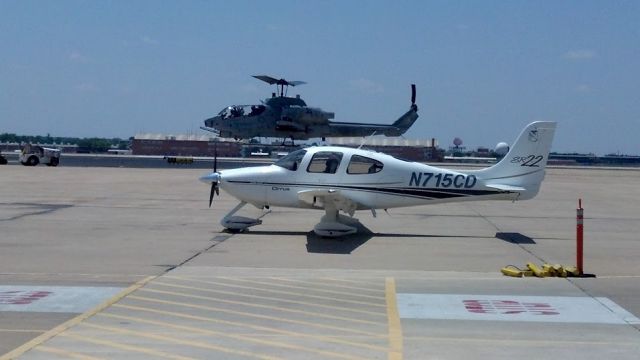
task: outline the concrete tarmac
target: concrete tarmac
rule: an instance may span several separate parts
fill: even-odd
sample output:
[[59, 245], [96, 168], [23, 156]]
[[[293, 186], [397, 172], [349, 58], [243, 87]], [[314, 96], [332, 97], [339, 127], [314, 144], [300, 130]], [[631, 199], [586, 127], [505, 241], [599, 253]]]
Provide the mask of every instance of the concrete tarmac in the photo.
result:
[[[0, 358], [48, 359], [69, 358], [294, 359], [439, 359], [537, 357], [610, 358], [633, 359], [640, 357], [640, 250], [639, 230], [640, 170], [549, 169], [539, 197], [531, 201], [458, 203], [379, 211], [376, 219], [368, 212], [356, 213], [363, 226], [359, 234], [340, 240], [319, 238], [310, 231], [323, 212], [308, 210], [274, 208], [261, 225], [241, 234], [224, 233], [219, 221], [237, 202], [223, 192], [208, 209], [208, 187], [196, 180], [204, 170], [177, 169], [67, 168], [0, 166], [0, 354]], [[598, 278], [568, 279], [507, 278], [498, 271], [507, 264], [522, 266], [525, 262], [575, 264], [575, 208], [580, 197], [585, 209], [585, 270]], [[244, 215], [259, 215], [261, 210], [246, 208]]]

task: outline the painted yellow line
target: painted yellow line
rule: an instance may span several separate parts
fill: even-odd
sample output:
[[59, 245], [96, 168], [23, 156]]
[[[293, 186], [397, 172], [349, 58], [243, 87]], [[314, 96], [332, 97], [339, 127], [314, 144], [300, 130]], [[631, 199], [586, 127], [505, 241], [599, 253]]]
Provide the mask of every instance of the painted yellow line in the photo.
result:
[[395, 285], [395, 279], [391, 277], [387, 277], [385, 281], [388, 323], [389, 331], [389, 342], [390, 350], [388, 353], [388, 360], [401, 360], [403, 357], [403, 341], [402, 330], [397, 305]]
[[20, 329], [0, 329], [0, 332], [8, 332], [27, 333], [43, 333], [47, 331], [48, 330], [38, 330]]
[[329, 319], [368, 325], [380, 325], [382, 322], [371, 321], [345, 317], [342, 317], [325, 313], [320, 313], [304, 310], [299, 310], [255, 303], [245, 302], [210, 296], [202, 296], [154, 289], [144, 288], [139, 291], [146, 292], [150, 292], [156, 294], [170, 295], [175, 296], [208, 301], [212, 301], [229, 304], [255, 308], [273, 310], [287, 313], [303, 315], [307, 317], [312, 316]]
[[[354, 342], [340, 339], [341, 338], [326, 338], [319, 335], [309, 334], [305, 334], [301, 332], [296, 332], [270, 327], [234, 321], [218, 319], [218, 318], [200, 316], [183, 313], [153, 309], [147, 307], [143, 307], [120, 304], [113, 306], [120, 308], [124, 308], [132, 310], [172, 316], [189, 319], [228, 325], [243, 328], [249, 328], [254, 330], [258, 330], [290, 336], [304, 337], [314, 339], [319, 339], [328, 342], [380, 351], [386, 351], [388, 348], [378, 346]], [[234, 338], [242, 338], [246, 340], [244, 336], [239, 336], [233, 337], [224, 332], [222, 336], [228, 336]]]
[[0, 360], [4, 360], [16, 358], [31, 349], [39, 345], [53, 337], [74, 326], [87, 319], [110, 306], [124, 297], [145, 285], [147, 283], [157, 276], [149, 276], [137, 282], [96, 307], [65, 322], [46, 332], [4, 355], [0, 356]]
[[[379, 286], [382, 279], [378, 280], [366, 278], [367, 279], [357, 279], [359, 280], [351, 279], [336, 278], [330, 277], [322, 277], [318, 279], [320, 279], [337, 282], [349, 283], [362, 285], [363, 284], [367, 284], [373, 286]], [[385, 290], [381, 287], [380, 286], [380, 291], [384, 291]]]
[[[167, 329], [173, 329], [180, 330], [182, 334], [184, 331], [206, 335], [218, 337], [227, 337], [268, 346], [286, 348], [292, 350], [297, 350], [307, 352], [338, 358], [364, 360], [364, 358], [355, 357], [338, 353], [326, 351], [309, 349], [305, 347], [288, 344], [252, 338], [245, 336], [233, 336], [223, 332], [198, 328], [190, 326], [178, 325], [172, 323], [113, 314], [109, 313], [100, 313], [99, 316], [155, 325]], [[230, 349], [210, 344], [210, 342], [204, 343], [182, 339], [178, 339], [174, 336], [170, 337], [144, 332], [128, 330], [93, 324], [85, 323], [84, 326], [89, 326], [105, 330], [143, 337], [154, 338], [161, 340], [189, 344], [196, 347], [212, 348], [213, 347], [221, 351], [243, 355], [250, 355], [254, 357], [266, 358], [272, 358], [267, 356], [247, 352], [239, 350]]]
[[[307, 281], [296, 279], [285, 278], [275, 277], [269, 277], [268, 279], [276, 280], [278, 281], [298, 283], [307, 284], [314, 286], [320, 286], [336, 288], [342, 288], [352, 290], [356, 290], [366, 292], [372, 292], [378, 294], [385, 292], [383, 288], [376, 288], [348, 285], [334, 284], [320, 283], [317, 281]], [[324, 279], [329, 281], [336, 282], [335, 281], [328, 279]], [[360, 282], [359, 285], [363, 285]]]
[[104, 358], [99, 358], [65, 350], [63, 349], [42, 345], [41, 345], [33, 350], [45, 352], [62, 356], [66, 358], [78, 359], [83, 360], [101, 360]]
[[[273, 283], [274, 282], [265, 283], [265, 281], [258, 281], [247, 279], [236, 278], [220, 277], [217, 278], [235, 281], [248, 283], [265, 285], [279, 287], [309, 291], [332, 294], [343, 295], [354, 297], [367, 298], [365, 299], [381, 300], [382, 296], [381, 297], [382, 291], [378, 291], [378, 296], [362, 294], [359, 294], [352, 292], [341, 291], [324, 289], [314, 287], [283, 284]], [[270, 278], [273, 279], [283, 281], [290, 281], [287, 279]]]
[[[357, 339], [365, 341], [368, 340], [382, 340], [388, 343], [388, 334], [381, 335], [377, 336], [355, 335], [349, 335], [345, 336], [341, 335], [337, 335], [333, 334], [316, 334], [316, 335], [329, 338], [352, 339], [356, 340]], [[282, 338], [283, 335], [278, 334], [266, 333], [258, 333], [240, 332], [238, 333], [228, 332], [228, 334], [241, 335], [253, 337], [278, 338]], [[305, 337], [305, 335], [301, 336], [297, 334], [288, 337]]]
[[[195, 360], [195, 359], [188, 357], [172, 354], [157, 350], [151, 349], [146, 347], [124, 344], [97, 338], [66, 333], [60, 335], [61, 336], [84, 342], [105, 346], [128, 351], [131, 352], [136, 352], [163, 358], [179, 360]], [[131, 354], [126, 354], [125, 357], [131, 357]]]
[[[271, 289], [267, 289], [260, 287], [245, 286], [236, 284], [231, 284], [218, 281], [212, 281], [191, 279], [173, 276], [165, 276], [162, 278], [168, 278], [176, 280], [188, 281], [209, 284], [217, 286], [221, 286], [242, 289], [252, 290], [271, 293], [308, 298], [312, 299], [336, 301], [344, 303], [364, 306], [379, 307], [385, 308], [385, 304], [371, 302], [343, 299], [327, 296], [314, 295], [303, 293], [279, 290]], [[218, 277], [217, 279], [229, 280], [228, 278]]]
[[222, 294], [240, 297], [273, 301], [277, 302], [302, 305], [314, 308], [321, 308], [367, 315], [378, 317], [383, 317], [387, 315], [380, 312], [375, 312], [344, 307], [327, 305], [281, 298], [247, 294], [229, 291], [211, 289], [175, 284], [155, 281], [153, 286], [160, 286], [176, 288], [193, 290], [211, 293]]

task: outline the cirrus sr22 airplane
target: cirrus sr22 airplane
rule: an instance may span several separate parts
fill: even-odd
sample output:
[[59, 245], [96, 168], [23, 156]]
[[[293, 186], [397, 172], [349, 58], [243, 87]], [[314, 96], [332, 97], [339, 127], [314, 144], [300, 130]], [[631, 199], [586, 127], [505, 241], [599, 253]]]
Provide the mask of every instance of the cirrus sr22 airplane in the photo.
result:
[[462, 201], [493, 200], [526, 200], [535, 197], [545, 176], [545, 169], [556, 126], [556, 122], [534, 122], [526, 126], [503, 159], [493, 166], [478, 170], [459, 170], [445, 169], [414, 162], [407, 162], [382, 153], [354, 148], [325, 146], [305, 148], [293, 152], [269, 166], [251, 167], [218, 171], [214, 168], [213, 172], [200, 178], [203, 182], [211, 184], [210, 207], [214, 194], [219, 194], [220, 187], [241, 202], [220, 221], [223, 226], [231, 231], [240, 231], [262, 223], [262, 219], [235, 215], [246, 203], [267, 211], [273, 206], [318, 209], [326, 211], [313, 231], [322, 237], [336, 237], [357, 233], [357, 220], [353, 216], [357, 210], [370, 210], [375, 218], [377, 209], [383, 209]]

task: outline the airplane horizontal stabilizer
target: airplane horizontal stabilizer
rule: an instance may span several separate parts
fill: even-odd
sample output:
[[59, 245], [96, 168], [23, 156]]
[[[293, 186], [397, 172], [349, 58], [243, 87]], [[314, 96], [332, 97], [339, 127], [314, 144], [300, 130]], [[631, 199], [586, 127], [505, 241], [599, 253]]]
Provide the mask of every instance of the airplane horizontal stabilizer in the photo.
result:
[[522, 187], [515, 186], [502, 184], [487, 184], [486, 186], [490, 188], [492, 188], [503, 191], [514, 192], [522, 192], [526, 191], [526, 189]]

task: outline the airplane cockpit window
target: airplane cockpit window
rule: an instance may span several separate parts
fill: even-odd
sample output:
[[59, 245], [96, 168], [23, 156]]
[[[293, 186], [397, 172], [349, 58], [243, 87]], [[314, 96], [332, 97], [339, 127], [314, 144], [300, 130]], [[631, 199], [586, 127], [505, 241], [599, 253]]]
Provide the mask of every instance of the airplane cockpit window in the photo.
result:
[[315, 153], [308, 166], [307, 171], [311, 173], [324, 173], [333, 174], [336, 172], [341, 160], [344, 155], [340, 152], [323, 151]]
[[266, 107], [263, 105], [254, 105], [250, 106], [250, 111], [248, 114], [248, 116], [257, 116], [261, 114], [265, 111]]
[[306, 153], [306, 150], [297, 150], [280, 159], [273, 164], [275, 165], [284, 168], [288, 170], [295, 171], [298, 169], [301, 162], [303, 158]]
[[347, 170], [347, 174], [371, 174], [376, 173], [381, 171], [383, 167], [383, 163], [377, 160], [362, 156], [358, 155], [353, 155], [350, 160]]

